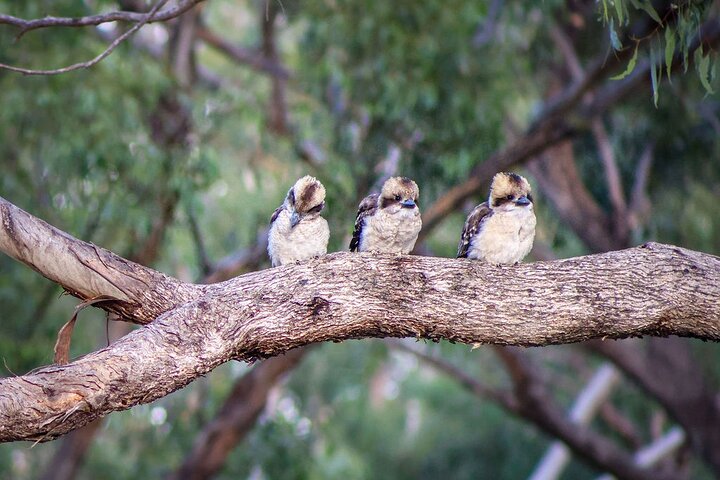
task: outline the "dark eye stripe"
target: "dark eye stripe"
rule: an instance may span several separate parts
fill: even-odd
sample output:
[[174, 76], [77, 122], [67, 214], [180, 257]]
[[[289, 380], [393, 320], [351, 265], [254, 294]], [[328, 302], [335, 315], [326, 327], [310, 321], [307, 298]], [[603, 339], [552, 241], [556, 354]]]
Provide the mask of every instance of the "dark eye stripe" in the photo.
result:
[[309, 210], [309, 213], [319, 213], [324, 207], [324, 202], [316, 206]]

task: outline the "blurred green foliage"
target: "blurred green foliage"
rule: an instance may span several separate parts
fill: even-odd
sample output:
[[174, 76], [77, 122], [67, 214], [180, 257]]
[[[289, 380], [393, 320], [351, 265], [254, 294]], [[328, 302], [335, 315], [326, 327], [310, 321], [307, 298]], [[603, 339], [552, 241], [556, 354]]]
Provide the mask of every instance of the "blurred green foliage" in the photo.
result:
[[[24, 77], [0, 69], [0, 195], [69, 233], [127, 256], [138, 253], [168, 201], [178, 202], [154, 267], [191, 282], [202, 276], [190, 223], [196, 220], [211, 261], [254, 243], [295, 178], [308, 172], [322, 179], [328, 192], [326, 215], [331, 225], [330, 251], [346, 249], [357, 203], [382, 174], [378, 167], [395, 146], [402, 150], [397, 170], [420, 183], [422, 209], [432, 204], [445, 190], [467, 178], [472, 168], [508, 142], [507, 122], [528, 126], [548, 93], [551, 69], [563, 60], [550, 41], [549, 28], [568, 15], [562, 2], [546, 1], [534, 6], [507, 4], [491, 19], [487, 2], [310, 1], [284, 5], [277, 47], [293, 76], [287, 87], [292, 135], [275, 136], [265, 126], [272, 81], [205, 47], [197, 48], [198, 61], [223, 80], [219, 89], [200, 82], [191, 88], [178, 85], [165, 61], [152, 58], [128, 42], [94, 68], [54, 77]], [[407, 355], [391, 352], [380, 342], [360, 341], [319, 346], [295, 371], [257, 427], [229, 459], [219, 478], [520, 478], [528, 475], [551, 440]], [[626, 192], [630, 196], [638, 160], [647, 143], [653, 143], [655, 155], [648, 186], [651, 214], [634, 235], [633, 241], [657, 240], [720, 254], [720, 137], [717, 99], [692, 76], [675, 75], [654, 107], [651, 87], [615, 107], [605, 118]], [[155, 403], [109, 416], [78, 478], [158, 478], [180, 465], [199, 431], [221, 405], [233, 382], [248, 369], [234, 363]], [[0, 255], [0, 345], [5, 375], [20, 374], [51, 361], [55, 333], [71, 314], [76, 301], [26, 267]], [[12, 28], [0, 27], [0, 62], [47, 69], [91, 58], [106, 46], [93, 28], [31, 31], [16, 42]], [[237, 44], [257, 45], [264, 5], [249, 1], [208, 0], [203, 15], [208, 26]], [[59, 443], [0, 445], [0, 478], [32, 479], [42, 472]], [[536, 361], [547, 368], [558, 387], [554, 394], [566, 408], [589, 377], [588, 370], [568, 368], [568, 359], [581, 355], [571, 347], [533, 350]], [[508, 388], [508, 379], [490, 351], [442, 343], [431, 348], [490, 386]], [[0, 2], [0, 12], [25, 17], [85, 15], [116, 7], [115, 2], [62, 1]], [[588, 250], [538, 193], [539, 239], [561, 257], [584, 254]], [[578, 165], [591, 194], [605, 209], [611, 206], [593, 137], [583, 134], [573, 144]], [[189, 142], [167, 146], [153, 137], [153, 121], [163, 100], [170, 98], [187, 114], [191, 132]], [[647, 440], [653, 404], [628, 382], [614, 396], [615, 406], [635, 421]], [[106, 343], [105, 322], [98, 312], [83, 311], [73, 339], [73, 355], [80, 355]], [[450, 215], [428, 239], [427, 246], [436, 255], [453, 256], [465, 211]], [[595, 21], [575, 45], [583, 64], [608, 50], [607, 26]], [[703, 371], [716, 389], [720, 383], [718, 346], [696, 343]], [[322, 163], [308, 163], [297, 156], [297, 142], [310, 140], [324, 153]], [[598, 473], [575, 460], [564, 478], [591, 478]], [[489, 42], [474, 46], [472, 38], [482, 26], [494, 29]], [[710, 476], [693, 462], [694, 478]], [[600, 419], [594, 427], [613, 435]]]

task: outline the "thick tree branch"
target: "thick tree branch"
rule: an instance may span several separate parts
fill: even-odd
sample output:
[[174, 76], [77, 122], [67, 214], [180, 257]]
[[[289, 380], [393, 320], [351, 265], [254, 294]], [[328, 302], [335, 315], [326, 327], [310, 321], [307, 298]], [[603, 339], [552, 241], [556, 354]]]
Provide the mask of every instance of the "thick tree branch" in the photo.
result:
[[[274, 356], [309, 343], [369, 337], [413, 337], [469, 343], [492, 343], [530, 346], [642, 335], [680, 335], [720, 340], [720, 314], [715, 305], [720, 292], [720, 258], [671, 246], [648, 244], [640, 248], [552, 262], [503, 266], [454, 259], [343, 253], [333, 254], [307, 262], [252, 273], [210, 286], [183, 284], [59, 232], [6, 202], [1, 203], [0, 249], [31, 264], [54, 280], [83, 292], [85, 280], [93, 284], [93, 294], [106, 294], [108, 288], [134, 306], [143, 316], [167, 306], [178, 305], [144, 328], [136, 331], [103, 350], [88, 355], [68, 365], [47, 367], [25, 376], [0, 381], [0, 441], [54, 438], [108, 413], [162, 397], [230, 359], [252, 360]], [[53, 238], [39, 245], [26, 241], [35, 226]], [[498, 288], [498, 278], [509, 288]]]
[[162, 313], [198, 294], [193, 288], [161, 273], [134, 263], [92, 244], [78, 240], [20, 209], [0, 197], [0, 250], [37, 271], [47, 278], [61, 285], [66, 291], [82, 300], [87, 300], [102, 296], [114, 297], [117, 301], [103, 303], [102, 308], [136, 323], [149, 323]]

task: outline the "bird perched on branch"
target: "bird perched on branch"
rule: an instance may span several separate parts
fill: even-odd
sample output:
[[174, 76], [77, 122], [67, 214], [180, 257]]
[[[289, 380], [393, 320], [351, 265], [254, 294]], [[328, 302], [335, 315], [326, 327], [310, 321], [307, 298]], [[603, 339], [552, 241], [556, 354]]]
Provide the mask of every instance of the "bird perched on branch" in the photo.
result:
[[329, 230], [328, 223], [320, 214], [325, 204], [325, 189], [321, 182], [309, 175], [299, 179], [289, 191], [282, 205], [272, 214], [268, 242], [268, 251], [273, 267], [326, 254], [329, 237]]
[[530, 185], [524, 177], [513, 173], [498, 173], [493, 177], [488, 200], [476, 206], [466, 219], [458, 248], [457, 257], [483, 260], [495, 264], [513, 264], [522, 260], [532, 248], [535, 232], [536, 220]]
[[384, 183], [380, 194], [371, 194], [362, 200], [358, 210], [352, 239], [350, 243], [350, 251], [366, 251], [408, 254], [413, 248], [422, 225], [419, 208], [417, 203], [419, 192], [417, 184], [411, 179], [404, 177], [391, 177]]

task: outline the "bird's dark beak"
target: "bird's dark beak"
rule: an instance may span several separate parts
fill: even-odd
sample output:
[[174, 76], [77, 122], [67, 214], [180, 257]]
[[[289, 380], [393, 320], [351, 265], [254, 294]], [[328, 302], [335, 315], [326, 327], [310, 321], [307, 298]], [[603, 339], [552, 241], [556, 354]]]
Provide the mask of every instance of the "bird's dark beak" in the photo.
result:
[[417, 205], [416, 204], [412, 199], [408, 199], [400, 203], [403, 209], [404, 208], [413, 208]]
[[293, 212], [291, 215], [290, 220], [291, 228], [293, 228], [301, 221], [302, 217], [298, 212]]
[[523, 206], [529, 205], [531, 203], [529, 199], [525, 196], [523, 195], [516, 200], [516, 205]]

